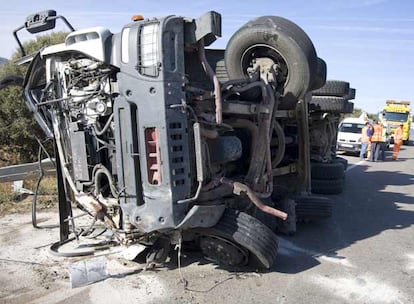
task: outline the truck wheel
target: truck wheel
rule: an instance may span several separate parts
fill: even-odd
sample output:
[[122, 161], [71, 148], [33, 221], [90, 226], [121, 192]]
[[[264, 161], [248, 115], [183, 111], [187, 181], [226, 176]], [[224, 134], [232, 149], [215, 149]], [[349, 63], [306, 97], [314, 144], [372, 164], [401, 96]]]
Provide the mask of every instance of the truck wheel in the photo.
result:
[[296, 203], [296, 213], [297, 221], [321, 220], [323, 219], [330, 218], [332, 214], [332, 202], [329, 198], [317, 196], [304, 196], [295, 199]]
[[312, 193], [323, 194], [339, 194], [343, 192], [343, 178], [339, 178], [341, 179], [330, 179], [332, 180], [324, 179], [311, 179], [311, 189]]
[[343, 97], [347, 96], [349, 94], [350, 88], [349, 82], [342, 81], [328, 80], [323, 87], [313, 91], [312, 94], [314, 96], [326, 96]]
[[327, 71], [327, 67], [326, 62], [322, 59], [318, 57], [317, 60], [317, 67], [316, 71], [310, 90], [315, 90], [320, 88], [324, 86], [326, 82]]
[[344, 171], [346, 171], [348, 164], [348, 160], [344, 158], [340, 157], [335, 157], [337, 158], [332, 159], [332, 163], [341, 163], [343, 165], [344, 169]]
[[303, 97], [311, 85], [317, 68], [317, 58], [315, 49], [311, 41], [304, 31], [295, 24], [281, 17], [269, 16], [265, 16], [253, 20], [244, 25], [232, 36], [227, 45], [225, 52], [225, 61], [228, 74], [230, 79], [244, 79], [249, 77], [248, 69], [260, 67], [260, 70], [268, 70], [276, 65], [278, 68], [277, 84], [275, 84], [275, 91], [279, 92], [282, 96], [279, 109], [294, 109], [298, 99]]
[[[323, 112], [340, 113], [345, 113], [349, 110], [347, 105], [349, 102], [345, 99], [343, 97], [321, 96], [312, 96], [312, 98], [310, 102], [309, 103], [309, 110], [312, 111], [318, 112], [319, 111]], [[353, 106], [352, 109], [353, 111]]]
[[351, 100], [355, 99], [356, 95], [356, 89], [354, 88], [350, 88], [348, 94], [345, 96], [343, 97], [347, 100]]
[[201, 228], [193, 230], [198, 234], [200, 247], [206, 258], [218, 264], [226, 266], [242, 266], [248, 263], [258, 268], [268, 269], [274, 264], [278, 249], [278, 243], [276, 235], [267, 227], [257, 219], [243, 212], [227, 209], [220, 220], [215, 226], [208, 228]]
[[333, 180], [340, 179], [343, 177], [344, 173], [344, 166], [343, 164], [339, 162], [323, 163], [312, 162], [311, 165], [311, 179], [329, 180]]
[[345, 104], [345, 108], [343, 112], [344, 113], [353, 113], [354, 109], [354, 104], [353, 102], [349, 102], [349, 101]]

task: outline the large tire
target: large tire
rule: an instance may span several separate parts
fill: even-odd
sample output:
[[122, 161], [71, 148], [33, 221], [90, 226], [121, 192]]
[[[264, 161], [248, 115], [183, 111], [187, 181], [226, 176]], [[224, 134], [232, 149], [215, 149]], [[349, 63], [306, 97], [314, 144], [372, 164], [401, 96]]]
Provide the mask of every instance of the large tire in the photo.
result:
[[354, 109], [354, 104], [355, 103], [351, 102], [348, 101], [345, 106], [345, 108], [343, 112], [344, 113], [353, 113]]
[[343, 164], [338, 162], [326, 163], [322, 163], [312, 162], [311, 165], [311, 178], [314, 179], [326, 180], [335, 179], [339, 179], [343, 177], [344, 172], [344, 168]]
[[336, 163], [341, 163], [343, 165], [344, 169], [344, 171], [346, 171], [348, 166], [348, 160], [344, 158], [340, 157], [337, 157], [331, 160], [333, 161], [331, 162]]
[[314, 96], [327, 96], [340, 97], [344, 97], [348, 95], [350, 90], [350, 87], [349, 82], [342, 81], [328, 80], [324, 86], [318, 89], [313, 91], [312, 94]]
[[[256, 268], [268, 269], [272, 266], [276, 258], [278, 249], [278, 243], [276, 235], [267, 227], [257, 219], [243, 212], [227, 209], [223, 214], [220, 220], [214, 227], [206, 228], [200, 228], [193, 230], [198, 234], [200, 239], [217, 237], [219, 239], [226, 240], [248, 251], [249, 264], [253, 264]], [[202, 248], [203, 253], [211, 260], [221, 265], [228, 266], [244, 266], [246, 261], [241, 260], [240, 263], [228, 263], [225, 253], [216, 253], [220, 250], [213, 251], [217, 248], [208, 248], [214, 252]]]
[[323, 194], [339, 194], [343, 192], [343, 178], [339, 178], [341, 179], [333, 179], [329, 180], [325, 179], [311, 179], [311, 189], [312, 193]]
[[281, 17], [269, 16], [265, 16], [253, 20], [244, 25], [232, 36], [227, 45], [225, 53], [225, 61], [228, 74], [230, 79], [241, 79], [248, 78], [247, 69], [252, 66], [252, 60], [260, 58], [266, 58], [270, 59], [281, 67], [282, 72], [281, 83], [276, 89], [282, 96], [279, 109], [294, 109], [298, 99], [303, 97], [309, 89], [317, 69], [317, 58], [315, 49], [311, 41], [304, 31], [295, 24]]
[[[348, 101], [342, 97], [320, 96], [312, 96], [312, 98], [310, 102], [309, 103], [309, 109], [310, 111], [319, 112], [342, 113], [349, 113], [346, 111], [349, 111]], [[353, 106], [352, 109], [353, 111]]]
[[354, 88], [350, 88], [348, 94], [345, 96], [343, 97], [348, 100], [352, 100], [355, 99], [356, 95], [356, 89]]
[[317, 67], [316, 71], [310, 90], [316, 90], [322, 87], [326, 84], [327, 71], [327, 67], [326, 63], [323, 59], [319, 58], [317, 58]]
[[296, 203], [296, 216], [298, 221], [320, 220], [330, 218], [332, 214], [332, 201], [326, 197], [312, 196], [303, 196], [295, 199]]

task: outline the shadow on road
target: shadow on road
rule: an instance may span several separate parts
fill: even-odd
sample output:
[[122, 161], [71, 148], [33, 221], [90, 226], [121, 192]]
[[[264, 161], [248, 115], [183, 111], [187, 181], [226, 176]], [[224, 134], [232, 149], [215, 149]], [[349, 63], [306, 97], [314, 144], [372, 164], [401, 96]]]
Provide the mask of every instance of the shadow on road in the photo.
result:
[[292, 237], [283, 237], [280, 243], [280, 253], [279, 258], [273, 270], [278, 272], [289, 273], [297, 273], [313, 267], [319, 264], [317, 257], [321, 255], [340, 260], [344, 257], [337, 256], [337, 251], [347, 247], [359, 241], [373, 237], [387, 230], [402, 229], [414, 224], [414, 211], [405, 210], [398, 204], [414, 204], [414, 198], [405, 194], [386, 190], [387, 186], [406, 186], [414, 184], [414, 179], [413, 175], [397, 172], [368, 170], [369, 166], [361, 165], [348, 172], [346, 178], [344, 192], [340, 195], [330, 196], [334, 202], [333, 218], [323, 222], [306, 224], [306, 227], [298, 227], [298, 233]]

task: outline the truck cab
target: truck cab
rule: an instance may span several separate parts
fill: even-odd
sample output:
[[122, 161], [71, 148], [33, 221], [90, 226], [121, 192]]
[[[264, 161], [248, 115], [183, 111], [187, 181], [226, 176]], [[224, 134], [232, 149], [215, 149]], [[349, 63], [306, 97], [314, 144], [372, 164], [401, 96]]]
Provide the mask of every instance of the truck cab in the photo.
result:
[[54, 141], [56, 155], [61, 242], [69, 240], [69, 221], [72, 204], [77, 206], [95, 219], [101, 220], [114, 232], [119, 243], [123, 245], [139, 244], [148, 249], [147, 263], [163, 263], [173, 245], [181, 246], [181, 242], [193, 242], [208, 259], [222, 265], [231, 266], [253, 264], [258, 268], [271, 268], [277, 253], [276, 228], [291, 233], [296, 230], [296, 201], [306, 202], [306, 209], [323, 218], [330, 215], [331, 202], [310, 195], [311, 177], [308, 103], [311, 98], [311, 91], [321, 88], [326, 82], [326, 64], [319, 58], [311, 40], [300, 27], [286, 19], [276, 16], [264, 16], [251, 20], [234, 33], [224, 50], [207, 49], [221, 34], [221, 14], [210, 11], [196, 19], [173, 15], [155, 18], [135, 18], [118, 33], [111, 33], [105, 26], [76, 30], [72, 26], [64, 42], [46, 47], [28, 57], [16, 33], [23, 29], [35, 34], [54, 28], [56, 19], [65, 19], [53, 10], [33, 14], [13, 33], [21, 50], [21, 64], [30, 62], [23, 85], [25, 101], [48, 138]]
[[391, 141], [393, 141], [393, 135], [395, 131], [402, 122], [403, 126], [403, 143], [408, 145], [411, 125], [412, 119], [410, 105], [410, 101], [403, 101], [387, 100], [383, 110], [380, 113], [379, 118], [380, 122], [388, 127], [390, 131], [391, 135]]

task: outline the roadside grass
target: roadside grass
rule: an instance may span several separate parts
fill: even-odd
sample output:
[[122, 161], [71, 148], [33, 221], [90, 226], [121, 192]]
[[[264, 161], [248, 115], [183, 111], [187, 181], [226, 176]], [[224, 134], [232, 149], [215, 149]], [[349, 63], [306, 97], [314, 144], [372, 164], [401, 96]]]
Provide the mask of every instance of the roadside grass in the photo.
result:
[[[7, 214], [30, 212], [32, 203], [33, 195], [17, 193], [12, 190], [12, 183], [0, 183], [0, 216], [3, 216]], [[54, 208], [57, 204], [57, 187], [56, 178], [48, 176], [49, 177], [44, 177], [40, 184], [37, 199], [37, 208], [41, 210], [46, 210]], [[23, 187], [34, 192], [36, 186], [37, 178], [24, 180]]]

